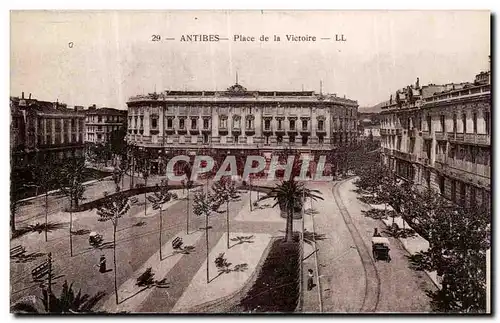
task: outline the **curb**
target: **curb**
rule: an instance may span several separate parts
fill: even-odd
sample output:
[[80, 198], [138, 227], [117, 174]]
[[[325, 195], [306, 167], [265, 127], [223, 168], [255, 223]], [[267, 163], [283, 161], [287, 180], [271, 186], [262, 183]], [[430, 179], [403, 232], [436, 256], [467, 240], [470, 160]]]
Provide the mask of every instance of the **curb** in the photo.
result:
[[[98, 179], [92, 180], [82, 183], [82, 185], [86, 186], [97, 182], [107, 180], [112, 178], [112, 175]], [[22, 202], [29, 201], [35, 199], [40, 198], [45, 196], [45, 192], [44, 194], [41, 194], [23, 199], [22, 199], [17, 202]], [[57, 189], [48, 192], [48, 195], [51, 195], [59, 191], [59, 189]]]
[[231, 309], [239, 304], [239, 303], [251, 288], [255, 282], [262, 269], [264, 263], [275, 240], [280, 237], [271, 237], [268, 244], [264, 250], [258, 263], [255, 270], [243, 285], [241, 288], [226, 296], [194, 306], [190, 308], [184, 308], [172, 313], [228, 313]]

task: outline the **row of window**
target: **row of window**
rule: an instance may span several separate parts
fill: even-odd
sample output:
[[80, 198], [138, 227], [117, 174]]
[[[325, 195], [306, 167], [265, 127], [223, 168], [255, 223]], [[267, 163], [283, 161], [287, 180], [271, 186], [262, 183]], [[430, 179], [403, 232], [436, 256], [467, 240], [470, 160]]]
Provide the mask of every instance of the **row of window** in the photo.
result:
[[[250, 118], [245, 120], [246, 129], [254, 129], [254, 120]], [[223, 129], [227, 129], [227, 118], [221, 118], [219, 122], [219, 128]], [[232, 127], [238, 129], [241, 127], [241, 118], [234, 118]], [[264, 123], [264, 130], [271, 130], [271, 120], [265, 118]], [[195, 130], [198, 129], [198, 119], [191, 119], [191, 129]], [[158, 119], [152, 117], [151, 122], [151, 128], [155, 130], [158, 126]], [[296, 130], [296, 120], [291, 119], [293, 120], [289, 120], [289, 130]], [[284, 120], [278, 118], [277, 123], [277, 130], [284, 130], [283, 126]], [[210, 119], [203, 119], [203, 129], [210, 129]], [[319, 131], [324, 131], [324, 120], [318, 120], [317, 126]], [[173, 119], [168, 117], [167, 122], [167, 129], [173, 129]], [[185, 129], [185, 119], [181, 118], [179, 121], [179, 129]], [[308, 130], [308, 120], [302, 120], [302, 130]], [[143, 128], [143, 119], [141, 116], [140, 120], [140, 124], [139, 128]], [[137, 128], [137, 116], [134, 120]]]
[[57, 145], [65, 143], [82, 143], [83, 141], [83, 135], [81, 132], [78, 137], [75, 133], [71, 134], [71, 136], [67, 133], [62, 135], [58, 133], [56, 133], [54, 137], [54, 142], [52, 142], [52, 138], [53, 138], [51, 134], [43, 135], [38, 135], [37, 138], [37, 144], [40, 145], [53, 145], [51, 144]]
[[[443, 113], [439, 117], [439, 123], [440, 125], [439, 132], [449, 132], [458, 133], [458, 123], [459, 117], [457, 114], [453, 114], [452, 120], [452, 125], [451, 129], [448, 129], [446, 123], [446, 117]], [[472, 115], [472, 129], [467, 128], [467, 116], [464, 112], [460, 117], [460, 120], [462, 128], [462, 133], [468, 133], [471, 129], [474, 134], [478, 133], [478, 115], [475, 111]], [[422, 123], [418, 122], [416, 126], [414, 122], [414, 118], [409, 117], [406, 121], [402, 123], [402, 127], [409, 129], [417, 128], [422, 132]], [[485, 125], [485, 133], [490, 135], [491, 127], [491, 117], [489, 111], [485, 111], [483, 114]], [[428, 131], [432, 128], [432, 118], [429, 114], [426, 118], [426, 123]], [[383, 123], [384, 127], [390, 124], [390, 120], [386, 119]], [[417, 121], [420, 121], [418, 118]]]
[[98, 125], [100, 126], [88, 126], [87, 129], [88, 132], [94, 132], [99, 131], [99, 132], [103, 131], [103, 128], [106, 132], [110, 132], [119, 130], [120, 126], [104, 126]]
[[489, 192], [484, 189], [478, 188], [472, 185], [468, 185], [465, 183], [454, 179], [450, 179], [450, 191], [448, 195], [445, 189], [445, 176], [439, 176], [439, 188], [441, 195], [445, 196], [455, 203], [465, 206], [473, 207], [478, 205], [478, 201], [481, 205], [489, 206], [490, 202], [490, 196]]
[[117, 123], [119, 122], [123, 122], [124, 117], [120, 116], [115, 116], [109, 115], [105, 116], [97, 115], [86, 116], [88, 124], [89, 123], [92, 122], [113, 122]]

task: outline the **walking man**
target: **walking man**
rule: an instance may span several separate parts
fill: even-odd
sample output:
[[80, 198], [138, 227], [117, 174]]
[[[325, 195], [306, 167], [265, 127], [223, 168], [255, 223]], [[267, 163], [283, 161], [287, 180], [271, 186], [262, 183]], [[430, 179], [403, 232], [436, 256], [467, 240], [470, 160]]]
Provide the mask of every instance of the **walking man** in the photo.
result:
[[99, 266], [99, 272], [101, 273], [105, 273], [106, 271], [106, 258], [104, 254], [102, 254], [100, 258], [98, 268]]
[[308, 285], [307, 289], [310, 290], [314, 287], [313, 279], [314, 279], [313, 271], [312, 269], [308, 269], [308, 274], [307, 287]]

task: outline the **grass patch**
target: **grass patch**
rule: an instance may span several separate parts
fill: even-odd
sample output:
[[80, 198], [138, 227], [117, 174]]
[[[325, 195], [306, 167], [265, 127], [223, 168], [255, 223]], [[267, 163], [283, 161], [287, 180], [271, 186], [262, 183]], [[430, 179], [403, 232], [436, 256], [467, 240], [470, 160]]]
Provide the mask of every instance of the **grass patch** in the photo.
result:
[[300, 281], [300, 244], [298, 235], [295, 235], [293, 243], [286, 243], [283, 239], [275, 240], [270, 249], [269, 253], [257, 278], [254, 284], [246, 295], [235, 309], [236, 312], [293, 312], [297, 305], [299, 299]]

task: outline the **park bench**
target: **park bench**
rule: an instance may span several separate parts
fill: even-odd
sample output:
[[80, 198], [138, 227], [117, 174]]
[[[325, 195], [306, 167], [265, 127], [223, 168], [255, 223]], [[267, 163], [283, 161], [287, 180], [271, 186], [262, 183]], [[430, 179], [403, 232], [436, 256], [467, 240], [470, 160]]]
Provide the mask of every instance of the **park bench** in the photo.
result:
[[172, 247], [174, 250], [178, 250], [182, 249], [183, 242], [182, 239], [183, 238], [177, 237], [172, 241]]
[[18, 246], [11, 248], [10, 252], [11, 256], [11, 258], [16, 258], [24, 256], [25, 252], [26, 254], [26, 250], [23, 246], [19, 245]]
[[38, 281], [42, 279], [48, 272], [49, 263], [48, 262], [44, 262], [33, 269], [31, 273], [34, 281]]

